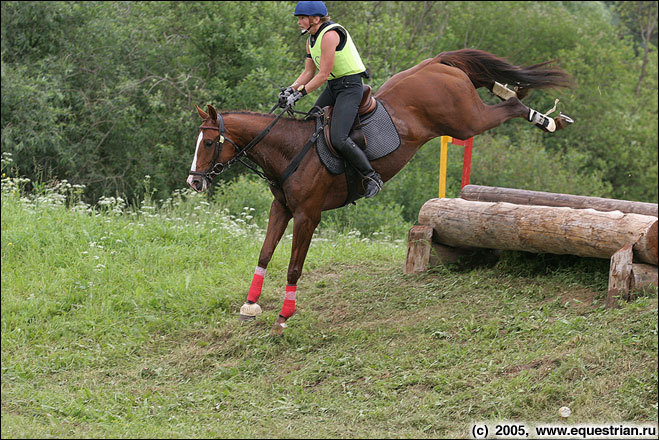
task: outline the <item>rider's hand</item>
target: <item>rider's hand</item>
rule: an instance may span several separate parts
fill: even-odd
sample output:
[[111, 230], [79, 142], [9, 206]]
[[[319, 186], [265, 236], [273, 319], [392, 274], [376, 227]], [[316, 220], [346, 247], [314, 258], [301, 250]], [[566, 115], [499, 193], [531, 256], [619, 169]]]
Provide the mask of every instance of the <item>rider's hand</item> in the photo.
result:
[[280, 92], [278, 96], [278, 105], [280, 108], [284, 108], [287, 104], [288, 97], [293, 93], [294, 93], [294, 89], [290, 86], [286, 88], [282, 87], [280, 88]]
[[291, 94], [295, 91], [294, 90], [291, 86], [285, 88], [281, 87], [280, 92], [278, 96], [278, 101], [282, 102], [286, 101], [290, 94]]
[[292, 108], [295, 104], [298, 101], [304, 96], [307, 94], [307, 93], [304, 86], [300, 86], [300, 87], [287, 97], [287, 99], [286, 104], [290, 107]]

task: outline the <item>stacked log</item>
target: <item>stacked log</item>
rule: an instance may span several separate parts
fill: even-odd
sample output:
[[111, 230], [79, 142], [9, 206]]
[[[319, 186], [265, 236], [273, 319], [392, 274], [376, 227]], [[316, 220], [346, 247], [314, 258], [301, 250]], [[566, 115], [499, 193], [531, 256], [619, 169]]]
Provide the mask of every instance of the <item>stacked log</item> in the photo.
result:
[[465, 200], [493, 202], [505, 202], [523, 205], [537, 205], [559, 207], [568, 207], [578, 209], [585, 209], [589, 208], [601, 211], [620, 211], [624, 213], [633, 213], [658, 217], [659, 208], [657, 204], [623, 200], [554, 193], [506, 188], [474, 185], [467, 185], [461, 189], [460, 198]]
[[[453, 263], [469, 250], [478, 249], [514, 250], [539, 253], [568, 254], [581, 256], [611, 259], [608, 306], [615, 306], [617, 298], [629, 298], [629, 291], [657, 283], [658, 241], [658, 217], [642, 213], [657, 213], [657, 205], [615, 200], [468, 185], [463, 190], [464, 197], [481, 199], [504, 198], [518, 203], [511, 203], [504, 201], [478, 201], [459, 199], [432, 199], [425, 203], [419, 212], [419, 224], [410, 231], [408, 251], [405, 273], [416, 273], [427, 270], [428, 263]], [[563, 204], [573, 204], [579, 207], [568, 207]]]
[[422, 206], [419, 215], [419, 225], [432, 225], [438, 242], [455, 248], [475, 247], [506, 250], [515, 250], [539, 253], [570, 254], [586, 257], [609, 258], [626, 244], [633, 244], [634, 255], [639, 262], [657, 265], [658, 238], [657, 217], [622, 213], [618, 211], [606, 212], [589, 209], [578, 209], [504, 203], [470, 201], [459, 199], [431, 199]]

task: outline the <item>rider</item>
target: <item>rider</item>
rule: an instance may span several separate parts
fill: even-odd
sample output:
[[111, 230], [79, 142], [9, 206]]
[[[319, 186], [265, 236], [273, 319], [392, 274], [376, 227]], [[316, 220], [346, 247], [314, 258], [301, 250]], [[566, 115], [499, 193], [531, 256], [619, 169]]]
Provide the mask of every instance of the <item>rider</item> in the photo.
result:
[[348, 135], [353, 125], [362, 97], [362, 76], [367, 77], [366, 69], [347, 30], [338, 24], [331, 21], [325, 4], [321, 1], [299, 1], [294, 12], [303, 34], [308, 32], [304, 70], [294, 82], [280, 94], [280, 98], [292, 106], [305, 95], [319, 88], [327, 81], [327, 86], [316, 101], [315, 106], [322, 107], [334, 104], [330, 136], [335, 149], [367, 180], [364, 197], [369, 198], [375, 196], [381, 188], [383, 183], [379, 174], [375, 172], [365, 154]]

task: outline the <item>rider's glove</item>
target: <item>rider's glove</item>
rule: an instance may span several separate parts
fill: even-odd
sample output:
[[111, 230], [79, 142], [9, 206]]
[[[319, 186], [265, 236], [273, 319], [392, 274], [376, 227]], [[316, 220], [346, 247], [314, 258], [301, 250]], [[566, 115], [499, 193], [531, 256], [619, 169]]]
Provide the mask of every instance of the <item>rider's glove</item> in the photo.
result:
[[305, 87], [302, 85], [300, 87], [287, 97], [287, 101], [286, 102], [288, 106], [292, 108], [295, 104], [300, 99], [307, 94]]
[[285, 88], [283, 87], [280, 88], [279, 97], [278, 96], [279, 105], [282, 107], [286, 105], [286, 101], [290, 95], [294, 92], [293, 87], [289, 87], [291, 86]]

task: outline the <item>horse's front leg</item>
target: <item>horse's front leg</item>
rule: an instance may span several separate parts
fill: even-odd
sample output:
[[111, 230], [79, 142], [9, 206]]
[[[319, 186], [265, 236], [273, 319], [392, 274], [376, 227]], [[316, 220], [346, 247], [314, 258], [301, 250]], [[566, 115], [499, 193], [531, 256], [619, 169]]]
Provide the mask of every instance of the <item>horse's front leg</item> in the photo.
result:
[[320, 220], [320, 208], [317, 213], [300, 212], [295, 214], [294, 218], [293, 239], [291, 257], [288, 270], [286, 291], [282, 308], [279, 316], [272, 328], [271, 335], [282, 335], [287, 321], [295, 312], [295, 305], [297, 289], [297, 282], [301, 275], [304, 262], [314, 232]]
[[244, 321], [253, 319], [262, 312], [260, 307], [257, 303], [261, 293], [267, 266], [271, 259], [275, 249], [281, 238], [292, 216], [289, 210], [281, 203], [276, 198], [272, 203], [269, 215], [269, 221], [265, 239], [260, 254], [258, 262], [248, 294], [246, 303], [241, 307], [239, 319]]

